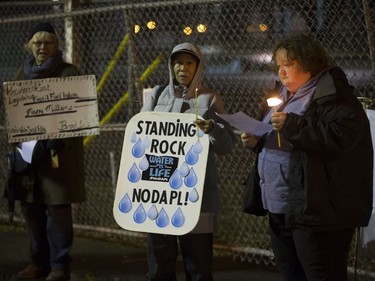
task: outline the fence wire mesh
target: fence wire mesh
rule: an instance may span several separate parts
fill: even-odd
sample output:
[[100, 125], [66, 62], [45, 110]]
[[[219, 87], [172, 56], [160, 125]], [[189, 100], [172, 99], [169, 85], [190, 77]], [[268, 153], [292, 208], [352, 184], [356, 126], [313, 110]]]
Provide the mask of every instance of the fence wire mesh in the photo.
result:
[[[336, 63], [344, 69], [357, 95], [371, 102], [375, 95], [375, 3], [371, 0], [342, 0], [334, 1], [316, 0], [296, 1], [290, 0], [238, 1], [234, 0], [142, 1], [89, 1], [67, 0], [63, 1], [0, 1], [0, 29], [3, 39], [0, 48], [0, 82], [12, 80], [16, 72], [23, 64], [26, 54], [24, 47], [30, 26], [41, 20], [48, 20], [54, 25], [66, 60], [74, 63], [84, 75], [92, 74], [96, 75], [101, 125], [101, 134], [87, 141], [85, 158], [86, 168], [87, 202], [74, 207], [75, 227], [88, 235], [101, 235], [144, 244], [144, 235], [120, 230], [112, 217], [112, 205], [126, 122], [141, 108], [143, 88], [168, 83], [167, 57], [173, 46], [184, 41], [192, 42], [201, 48], [205, 59], [204, 84], [215, 89], [221, 93], [230, 112], [243, 111], [254, 117], [260, 109], [260, 101], [265, 91], [273, 86], [276, 78], [269, 66], [271, 46], [286, 34], [294, 32], [308, 32], [324, 45]], [[253, 162], [254, 155], [239, 145], [232, 155], [218, 158], [222, 203], [219, 230], [215, 237], [217, 254], [229, 254], [238, 259], [270, 266], [274, 265], [268, 237], [266, 219], [243, 215], [240, 210], [242, 192], [241, 186]], [[356, 241], [353, 241], [349, 267], [358, 272], [361, 280], [375, 280], [374, 260], [356, 257]], [[4, 104], [0, 103], [1, 143], [0, 182], [5, 182], [7, 171], [5, 156], [7, 146]], [[1, 199], [0, 213], [6, 218], [7, 212], [5, 199]], [[22, 221], [18, 208], [16, 217]]]

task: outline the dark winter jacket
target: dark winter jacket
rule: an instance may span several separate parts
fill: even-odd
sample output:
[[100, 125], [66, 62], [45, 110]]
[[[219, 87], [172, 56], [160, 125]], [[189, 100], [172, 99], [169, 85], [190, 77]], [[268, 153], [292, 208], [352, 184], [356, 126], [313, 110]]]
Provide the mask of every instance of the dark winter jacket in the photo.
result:
[[[44, 140], [38, 141], [33, 153], [32, 165], [28, 165], [27, 169], [20, 171], [10, 171], [10, 183], [14, 185], [15, 199], [28, 202], [54, 204], [61, 204], [81, 202], [85, 200], [83, 141], [82, 137], [66, 138], [52, 141]], [[79, 75], [78, 71], [73, 65], [66, 63], [62, 63], [49, 77], [66, 77]], [[13, 145], [10, 153], [17, 162], [9, 163], [14, 167], [21, 167], [26, 163], [22, 163], [19, 153], [17, 157], [17, 146]], [[51, 146], [57, 153], [59, 165], [57, 169], [51, 166]], [[21, 69], [15, 79], [18, 80], [25, 80], [24, 69]]]
[[289, 168], [289, 190], [286, 217], [287, 224], [292, 227], [323, 231], [353, 228], [367, 225], [372, 212], [373, 172], [373, 152], [369, 121], [360, 103], [353, 93], [344, 73], [341, 69], [336, 67], [323, 74], [319, 81], [311, 103], [302, 117], [289, 112], [282, 133], [283, 137], [291, 143], [294, 147], [291, 153]]

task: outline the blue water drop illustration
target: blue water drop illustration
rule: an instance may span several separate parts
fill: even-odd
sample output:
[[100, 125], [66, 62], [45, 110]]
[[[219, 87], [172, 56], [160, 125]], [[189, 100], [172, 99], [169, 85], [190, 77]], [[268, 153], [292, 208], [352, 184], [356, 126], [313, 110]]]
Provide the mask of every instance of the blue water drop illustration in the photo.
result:
[[146, 156], [145, 155], [141, 161], [140, 160], [139, 167], [141, 171], [145, 171], [149, 168], [149, 164], [148, 160]]
[[202, 152], [202, 146], [199, 140], [198, 140], [194, 145], [192, 149], [194, 153], [199, 154]]
[[130, 211], [132, 207], [132, 203], [130, 199], [128, 194], [126, 193], [124, 197], [123, 197], [119, 203], [119, 206], [118, 204], [119, 209], [122, 213], [126, 213]]
[[187, 176], [189, 172], [189, 167], [186, 162], [183, 162], [183, 163], [179, 169], [179, 174], [183, 177]]
[[141, 145], [142, 147], [142, 148], [146, 149], [150, 146], [150, 142], [148, 137], [146, 136], [143, 140]]
[[156, 225], [160, 227], [161, 228], [162, 228], [167, 226], [169, 222], [169, 218], [165, 210], [163, 209], [165, 208], [162, 208], [156, 220]]
[[181, 175], [180, 177], [179, 171], [177, 168], [172, 175], [169, 180], [169, 184], [172, 189], [179, 189], [182, 185], [183, 181]]
[[186, 178], [185, 176], [184, 182], [187, 187], [192, 187], [196, 185], [198, 179], [196, 174], [193, 167], [192, 169], [191, 167], [191, 169], [188, 176]]
[[193, 149], [193, 145], [189, 150], [185, 156], [185, 160], [187, 164], [192, 165], [193, 165], [198, 161], [199, 157], [196, 153], [194, 153]]
[[200, 128], [198, 132], [199, 137], [203, 137], [204, 135], [204, 133]]
[[141, 177], [141, 173], [139, 169], [138, 168], [135, 163], [134, 163], [131, 168], [129, 172], [128, 173], [128, 179], [129, 181], [134, 183], [138, 181]]
[[134, 213], [133, 216], [134, 221], [139, 224], [144, 222], [146, 219], [146, 213], [142, 205], [143, 204], [140, 204]]
[[142, 143], [141, 139], [138, 139], [138, 140], [135, 145], [134, 145], [132, 149], [132, 153], [134, 157], [138, 158], [142, 157], [145, 153], [145, 149], [142, 147]]
[[131, 137], [130, 139], [131, 143], [135, 143], [137, 140], [137, 136], [135, 132], [134, 132]]
[[153, 220], [156, 219], [157, 215], [158, 217], [158, 212], [156, 206], [154, 205], [152, 205], [147, 212], [147, 217], [148, 215], [149, 219]]
[[181, 207], [179, 207], [172, 217], [171, 221], [173, 226], [177, 227], [181, 227], [184, 223], [185, 222], [185, 218], [180, 208]]
[[194, 188], [189, 194], [189, 201], [190, 201], [194, 203], [198, 201], [199, 197], [197, 190]]

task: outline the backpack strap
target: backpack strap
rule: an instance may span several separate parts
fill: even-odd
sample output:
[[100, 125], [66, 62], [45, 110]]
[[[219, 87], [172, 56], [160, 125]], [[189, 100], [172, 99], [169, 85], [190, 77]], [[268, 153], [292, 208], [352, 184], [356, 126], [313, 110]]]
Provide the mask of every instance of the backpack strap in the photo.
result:
[[159, 87], [156, 93], [155, 98], [155, 104], [154, 108], [157, 104], [158, 102], [158, 100], [161, 94], [165, 89], [168, 85], [168, 84], [164, 85], [163, 85]]

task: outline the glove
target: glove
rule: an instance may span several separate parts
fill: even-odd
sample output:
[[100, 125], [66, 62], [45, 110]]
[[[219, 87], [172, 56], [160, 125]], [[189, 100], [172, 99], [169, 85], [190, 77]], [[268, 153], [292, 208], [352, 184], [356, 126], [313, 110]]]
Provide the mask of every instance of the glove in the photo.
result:
[[47, 140], [46, 143], [46, 148], [52, 151], [53, 152], [53, 156], [57, 154], [57, 153], [62, 151], [65, 147], [64, 142], [62, 140], [54, 139], [52, 140]]

